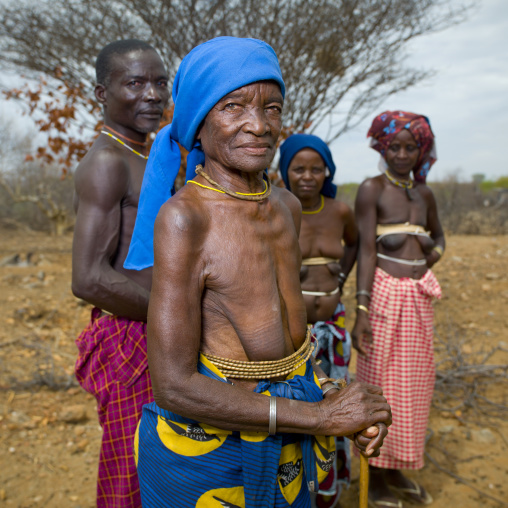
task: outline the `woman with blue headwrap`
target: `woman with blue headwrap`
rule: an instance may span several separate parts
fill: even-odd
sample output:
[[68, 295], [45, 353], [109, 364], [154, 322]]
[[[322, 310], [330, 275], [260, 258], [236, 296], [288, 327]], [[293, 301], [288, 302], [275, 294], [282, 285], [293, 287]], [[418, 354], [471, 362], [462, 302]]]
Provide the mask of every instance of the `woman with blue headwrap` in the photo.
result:
[[[146, 170], [136, 225], [127, 264], [135, 269], [154, 264], [147, 328], [148, 358], [155, 402], [144, 407], [135, 442], [143, 508], [164, 506], [193, 507], [308, 507], [310, 494], [326, 476], [334, 456], [333, 439], [325, 436], [354, 435], [356, 443], [366, 454], [376, 455], [390, 423], [390, 410], [378, 388], [357, 383], [340, 391], [334, 386], [321, 388], [311, 360], [313, 346], [306, 328], [304, 303], [300, 292], [298, 235], [301, 209], [296, 198], [284, 189], [272, 188], [264, 171], [274, 157], [282, 123], [281, 116], [285, 90], [277, 58], [271, 47], [259, 40], [218, 37], [195, 48], [183, 59], [173, 84], [174, 122], [157, 136]], [[169, 199], [180, 162], [179, 143], [190, 152], [187, 161], [187, 184]]]
[[[279, 165], [282, 178], [287, 188], [300, 200], [302, 207], [302, 220], [299, 243], [303, 258], [300, 276], [308, 323], [312, 324], [311, 332], [316, 337], [318, 344], [315, 355], [327, 377], [333, 379], [340, 378], [348, 380], [348, 367], [351, 350], [351, 339], [345, 327], [345, 308], [341, 301], [342, 287], [355, 262], [357, 247], [357, 230], [352, 210], [345, 203], [335, 200], [337, 187], [332, 183], [336, 168], [328, 145], [317, 136], [305, 134], [293, 134], [281, 144]], [[337, 438], [337, 455], [334, 469], [320, 486], [320, 492], [316, 499], [317, 508], [334, 506], [340, 494], [342, 484], [349, 484], [349, 443], [342, 438]]]

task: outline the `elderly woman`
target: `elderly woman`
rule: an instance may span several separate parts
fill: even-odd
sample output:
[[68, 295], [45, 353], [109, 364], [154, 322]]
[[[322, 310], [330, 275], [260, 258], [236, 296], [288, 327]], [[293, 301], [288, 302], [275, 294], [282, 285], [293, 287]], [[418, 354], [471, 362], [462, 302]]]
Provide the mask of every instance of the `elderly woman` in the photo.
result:
[[[368, 455], [375, 455], [390, 423], [390, 409], [379, 388], [355, 383], [341, 390], [331, 383], [317, 382], [325, 375], [311, 363], [312, 344], [306, 328], [305, 307], [300, 291], [298, 235], [301, 215], [299, 201], [285, 189], [272, 188], [264, 170], [274, 157], [281, 128], [285, 88], [275, 52], [260, 40], [219, 37], [197, 46], [183, 59], [173, 85], [174, 115], [172, 124], [159, 133], [152, 148], [141, 193], [139, 209], [127, 264], [140, 268], [153, 263], [153, 282], [147, 321], [148, 360], [155, 402], [144, 406], [135, 445], [143, 506], [213, 507], [309, 507], [309, 490], [316, 490], [333, 461], [333, 439], [325, 436], [355, 435], [356, 443]], [[180, 164], [179, 143], [190, 152], [187, 161], [187, 184], [167, 200]]]
[[440, 286], [430, 268], [441, 258], [446, 245], [433, 194], [425, 183], [427, 175], [436, 158], [434, 138], [428, 119], [421, 115], [399, 111], [387, 111], [375, 118], [369, 131], [371, 146], [381, 154], [380, 167], [383, 174], [363, 182], [358, 191], [355, 208], [359, 234], [357, 289], [357, 317], [353, 332], [353, 344], [360, 354], [357, 364], [357, 379], [381, 386], [393, 410], [393, 424], [380, 456], [371, 460], [370, 500], [373, 505], [380, 508], [403, 506], [393, 493], [414, 503], [429, 504], [433, 499], [421, 486], [405, 477], [400, 470], [415, 470], [423, 467], [424, 442], [435, 377], [433, 350], [433, 315], [432, 300], [441, 296]]
[[[355, 262], [357, 247], [357, 230], [352, 210], [344, 203], [335, 200], [337, 187], [332, 182], [336, 168], [329, 147], [317, 135], [295, 134], [285, 140], [280, 148], [280, 172], [286, 187], [299, 199], [302, 206], [302, 220], [299, 241], [303, 259], [300, 277], [307, 315], [307, 320], [312, 326], [312, 333], [319, 343], [314, 355], [320, 362], [320, 366], [329, 378], [342, 378], [347, 380], [351, 348], [351, 338], [345, 328], [345, 308], [341, 301], [342, 289], [346, 279]], [[339, 497], [342, 483], [349, 483], [349, 443], [342, 438], [336, 438], [337, 454], [335, 467], [320, 487], [320, 494], [316, 499], [317, 506], [333, 506], [332, 500]]]

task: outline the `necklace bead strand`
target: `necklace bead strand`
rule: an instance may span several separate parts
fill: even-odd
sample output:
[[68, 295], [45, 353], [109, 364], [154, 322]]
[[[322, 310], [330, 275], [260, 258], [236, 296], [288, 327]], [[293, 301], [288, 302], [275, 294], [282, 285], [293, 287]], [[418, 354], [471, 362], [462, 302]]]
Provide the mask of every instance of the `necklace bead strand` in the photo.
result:
[[302, 209], [302, 214], [309, 214], [307, 215], [313, 214], [317, 214], [321, 212], [323, 210], [325, 202], [324, 197], [323, 195], [320, 195], [320, 199], [321, 199], [319, 208], [317, 210], [313, 211], [303, 211]]
[[146, 148], [148, 144], [146, 141], [142, 142], [136, 141], [122, 134], [115, 130], [111, 127], [107, 125], [104, 125], [102, 130], [106, 129], [110, 131], [117, 136], [122, 139], [129, 142], [139, 146], [145, 147]]
[[143, 159], [146, 160], [148, 159], [148, 156], [143, 155], [126, 144], [118, 138], [110, 133], [104, 130], [100, 130], [101, 134], [104, 134], [110, 137], [132, 152]]
[[405, 182], [399, 180], [390, 174], [388, 170], [386, 170], [384, 174], [389, 181], [394, 185], [400, 188], [401, 188], [405, 189], [407, 196], [409, 200], [413, 200], [413, 196], [411, 195], [410, 191], [414, 186], [414, 182], [410, 179], [409, 181]]
[[229, 195], [238, 199], [249, 201], [261, 201], [269, 197], [271, 193], [271, 185], [270, 178], [264, 179], [265, 188], [263, 192], [257, 193], [248, 193], [234, 192], [222, 186], [213, 180], [208, 174], [204, 172], [202, 165], [197, 165], [195, 172], [199, 175], [206, 179], [209, 183], [217, 188], [210, 187], [191, 180], [186, 183], [192, 183], [201, 187], [204, 188]]

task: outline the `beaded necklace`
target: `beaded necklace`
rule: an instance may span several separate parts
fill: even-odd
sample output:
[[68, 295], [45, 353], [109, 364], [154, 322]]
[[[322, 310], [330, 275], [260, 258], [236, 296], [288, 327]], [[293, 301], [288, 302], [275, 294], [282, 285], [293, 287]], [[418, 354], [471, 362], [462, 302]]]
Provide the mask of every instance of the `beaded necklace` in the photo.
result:
[[222, 186], [213, 180], [208, 174], [204, 172], [202, 165], [197, 165], [195, 172], [206, 179], [211, 184], [218, 188], [210, 187], [199, 183], [192, 180], [188, 180], [187, 183], [191, 183], [216, 192], [227, 194], [238, 199], [250, 201], [261, 201], [267, 198], [271, 193], [271, 183], [269, 177], [264, 181], [265, 185], [264, 191], [259, 193], [248, 193], [234, 192]]
[[386, 170], [384, 174], [391, 183], [396, 186], [405, 189], [407, 196], [409, 200], [413, 200], [413, 197], [410, 191], [414, 186], [414, 182], [410, 179], [410, 180], [406, 182], [398, 180], [393, 176], [390, 174], [388, 170]]
[[139, 146], [146, 147], [148, 143], [146, 142], [147, 141], [143, 142], [136, 141], [122, 134], [115, 130], [111, 127], [107, 125], [103, 125], [103, 129], [107, 129], [120, 138], [131, 143]]
[[313, 211], [303, 211], [302, 209], [302, 214], [317, 214], [321, 212], [323, 210], [325, 202], [324, 200], [324, 196], [322, 195], [320, 195], [321, 200], [320, 205], [320, 206], [317, 210]]
[[110, 137], [116, 141], [135, 154], [140, 157], [147, 161], [148, 157], [140, 153], [133, 149], [118, 138], [110, 133], [104, 130], [100, 130], [101, 134], [104, 134]]

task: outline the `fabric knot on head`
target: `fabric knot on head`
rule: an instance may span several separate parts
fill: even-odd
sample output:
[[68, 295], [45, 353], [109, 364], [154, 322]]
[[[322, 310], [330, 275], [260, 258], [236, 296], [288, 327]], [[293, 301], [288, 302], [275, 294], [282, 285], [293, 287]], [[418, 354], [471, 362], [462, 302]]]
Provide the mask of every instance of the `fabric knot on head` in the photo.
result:
[[[427, 175], [431, 167], [437, 159], [434, 137], [428, 118], [422, 115], [409, 112], [399, 111], [386, 111], [376, 117], [373, 122], [367, 134], [371, 139], [370, 146], [384, 157], [388, 148], [397, 134], [404, 129], [408, 130], [414, 138], [416, 143], [420, 150], [418, 160], [413, 170], [414, 179], [418, 182], [425, 183]], [[386, 168], [386, 164], [380, 164], [380, 169], [383, 173]]]

